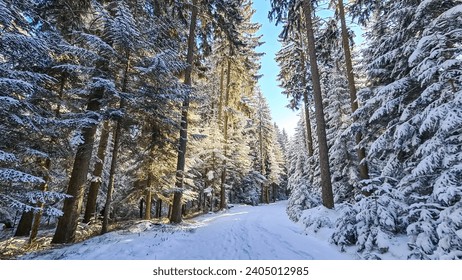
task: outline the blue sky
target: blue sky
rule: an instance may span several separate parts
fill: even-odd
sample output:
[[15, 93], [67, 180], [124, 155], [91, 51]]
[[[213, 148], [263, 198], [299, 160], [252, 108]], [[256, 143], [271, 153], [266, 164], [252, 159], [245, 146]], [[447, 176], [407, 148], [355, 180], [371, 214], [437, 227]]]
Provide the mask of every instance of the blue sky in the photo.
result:
[[262, 66], [260, 72], [264, 76], [259, 80], [259, 84], [265, 97], [266, 97], [272, 113], [273, 120], [281, 129], [283, 128], [290, 134], [292, 134], [296, 125], [298, 119], [297, 112], [292, 111], [291, 109], [287, 108], [288, 100], [285, 96], [281, 94], [282, 89], [278, 85], [277, 76], [279, 72], [279, 68], [275, 60], [275, 55], [280, 48], [280, 44], [278, 41], [278, 36], [281, 31], [281, 26], [275, 26], [274, 22], [270, 22], [268, 18], [268, 13], [270, 9], [270, 0], [254, 0], [253, 6], [256, 11], [252, 20], [261, 24], [262, 26], [258, 35], [263, 35], [262, 41], [266, 43], [257, 49], [257, 51], [267, 53], [262, 58], [261, 62]]

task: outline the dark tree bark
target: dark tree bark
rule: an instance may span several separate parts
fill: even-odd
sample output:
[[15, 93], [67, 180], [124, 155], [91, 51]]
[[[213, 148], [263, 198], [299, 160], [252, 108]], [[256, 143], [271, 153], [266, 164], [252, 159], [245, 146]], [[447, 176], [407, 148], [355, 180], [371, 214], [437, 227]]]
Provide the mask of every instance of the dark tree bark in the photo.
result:
[[15, 235], [13, 235], [17, 237], [24, 236], [29, 236], [32, 226], [33, 219], [34, 215], [32, 211], [28, 211], [30, 212], [23, 212], [19, 221], [18, 226], [15, 232]]
[[170, 219], [171, 219], [172, 211], [172, 204], [169, 204], [167, 217]]
[[334, 206], [333, 193], [332, 189], [328, 150], [326, 134], [326, 128], [323, 109], [321, 86], [316, 53], [315, 40], [312, 19], [312, 3], [308, 0], [303, 0], [302, 7], [306, 23], [306, 27], [308, 43], [308, 52], [310, 59], [311, 74], [313, 86], [313, 90], [317, 128], [320, 162], [321, 177], [322, 197], [322, 202], [325, 207], [332, 209]]
[[[358, 108], [357, 93], [355, 84], [354, 73], [352, 63], [348, 33], [346, 24], [345, 13], [344, 5], [342, 0], [338, 0], [338, 6], [339, 16], [341, 21], [342, 41], [345, 59], [346, 71], [348, 82], [348, 86], [350, 94], [351, 110], [353, 114]], [[357, 152], [359, 163], [359, 171], [361, 179], [369, 179], [369, 175], [368, 166], [366, 162], [362, 162], [366, 157], [366, 153], [364, 148], [358, 147]], [[359, 131], [355, 136], [355, 140], [357, 145], [359, 145], [362, 139], [362, 135]]]
[[157, 218], [161, 218], [162, 216], [162, 199], [158, 198], [157, 201], [156, 206], [156, 210], [155, 217]]
[[[96, 130], [96, 124], [82, 129], [83, 143], [78, 146], [68, 187], [67, 192], [71, 197], [65, 199], [63, 210], [64, 214], [59, 219], [57, 227], [51, 243], [69, 243], [75, 241], [75, 233], [78, 225], [83, 199], [85, 186], [90, 163]], [[87, 107], [87, 111], [98, 111], [100, 107], [100, 101], [104, 92], [104, 88], [97, 88], [90, 95]]]
[[141, 198], [139, 202], [139, 218], [141, 219], [145, 218], [144, 217], [143, 213], [144, 215], [145, 199], [143, 198]]
[[[188, 131], [188, 125], [189, 95], [188, 93], [183, 102], [178, 150], [177, 166], [176, 171], [176, 183], [175, 185], [176, 189], [174, 193], [172, 209], [170, 220], [171, 223], [182, 223], [182, 196], [185, 164], [186, 160], [186, 154]], [[185, 71], [185, 77], [184, 84], [188, 86], [192, 86], [192, 69], [194, 61], [195, 35], [197, 16], [198, 12], [197, 5], [197, 0], [193, 0], [192, 3], [191, 19], [188, 39], [187, 62], [188, 66]]]
[[93, 173], [93, 177], [101, 179], [95, 180], [91, 182], [89, 189], [84, 217], [83, 223], [87, 223], [90, 222], [91, 218], [96, 215], [97, 207], [97, 199], [101, 183], [106, 152], [109, 136], [109, 121], [104, 121], [101, 133], [100, 140], [97, 152], [97, 157]]

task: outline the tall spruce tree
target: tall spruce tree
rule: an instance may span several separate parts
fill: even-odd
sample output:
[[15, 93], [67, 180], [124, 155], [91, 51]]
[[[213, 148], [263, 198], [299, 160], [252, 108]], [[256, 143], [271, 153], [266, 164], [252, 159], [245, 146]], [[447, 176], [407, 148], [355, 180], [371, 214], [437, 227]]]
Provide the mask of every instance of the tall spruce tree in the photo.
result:
[[[313, 6], [311, 1], [306, 0], [299, 3], [296, 1], [276, 1], [272, 1], [272, 11], [270, 12], [270, 16], [274, 16], [277, 23], [282, 21], [283, 17], [294, 21], [300, 13], [299, 9], [295, 9], [300, 5], [303, 12], [303, 17], [305, 20], [305, 28], [311, 75], [315, 108], [317, 134], [318, 138], [321, 178], [323, 205], [328, 208], [333, 208], [334, 204], [331, 177], [330, 171], [328, 149], [326, 135], [326, 129], [325, 124], [323, 102], [316, 50], [315, 38], [313, 24]], [[289, 30], [292, 25], [289, 25]]]

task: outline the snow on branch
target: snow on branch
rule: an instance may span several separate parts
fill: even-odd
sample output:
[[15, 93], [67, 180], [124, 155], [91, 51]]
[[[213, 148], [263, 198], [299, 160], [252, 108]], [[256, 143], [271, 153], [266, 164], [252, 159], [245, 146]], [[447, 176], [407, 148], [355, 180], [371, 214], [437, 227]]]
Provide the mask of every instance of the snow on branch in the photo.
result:
[[27, 193], [26, 192], [25, 196], [30, 203], [35, 204], [39, 202], [44, 203], [51, 201], [57, 201], [72, 197], [72, 196], [62, 193], [50, 191], [31, 191]]
[[27, 183], [40, 184], [45, 182], [42, 178], [38, 177], [25, 173], [13, 169], [5, 168], [0, 168], [0, 181], [6, 182]]
[[0, 151], [0, 162], [8, 162], [10, 163], [18, 161], [17, 157], [13, 154], [5, 152], [1, 150]]
[[89, 46], [90, 48], [103, 55], [110, 56], [117, 56], [117, 52], [108, 44], [98, 36], [82, 32], [74, 32], [74, 35], [78, 37], [81, 42]]
[[[32, 94], [34, 90], [34, 86], [26, 81], [14, 79], [6, 78], [0, 78], [0, 89], [4, 92], [10, 92], [10, 93], [14, 92], [19, 93], [23, 93], [27, 95], [31, 95]], [[9, 100], [12, 101], [14, 100]]]

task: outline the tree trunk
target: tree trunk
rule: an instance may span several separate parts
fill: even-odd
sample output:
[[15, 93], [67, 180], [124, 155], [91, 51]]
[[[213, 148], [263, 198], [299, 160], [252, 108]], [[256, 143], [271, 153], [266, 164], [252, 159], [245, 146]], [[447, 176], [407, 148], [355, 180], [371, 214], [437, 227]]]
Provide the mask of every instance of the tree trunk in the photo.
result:
[[224, 80], [224, 64], [221, 65], [220, 82], [220, 95], [219, 100], [218, 117], [218, 121], [221, 121], [223, 112], [223, 106]]
[[[29, 237], [28, 243], [31, 244], [35, 241], [36, 237], [37, 237], [41, 219], [43, 213], [43, 209], [45, 204], [44, 202], [38, 202], [36, 206], [39, 208], [38, 212], [34, 214], [34, 219], [32, 225], [31, 233]], [[44, 192], [48, 190], [48, 183], [50, 180], [49, 170], [51, 165], [51, 161], [48, 157], [44, 162], [43, 167], [42, 165], [43, 171], [43, 175], [45, 182], [40, 187], [40, 191]]]
[[158, 198], [157, 200], [156, 207], [156, 212], [155, 217], [157, 218], [161, 218], [162, 216], [162, 199]]
[[328, 150], [325, 127], [326, 127], [325, 123], [322, 100], [322, 96], [319, 72], [317, 62], [315, 42], [312, 19], [312, 5], [310, 0], [304, 0], [302, 6], [305, 16], [308, 44], [308, 51], [310, 59], [311, 74], [312, 78], [317, 128], [320, 161], [322, 196], [322, 202], [325, 207], [332, 209], [334, 206], [333, 194], [331, 182], [331, 177], [329, 163], [329, 157]]
[[214, 194], [213, 189], [212, 189], [210, 197], [210, 212], [213, 212], [214, 207], [213, 203], [214, 205]]
[[272, 195], [272, 201], [275, 202], [276, 202], [277, 198], [278, 189], [279, 185], [274, 183], [273, 182]]
[[[183, 101], [181, 121], [179, 142], [176, 175], [176, 182], [171, 215], [170, 220], [171, 223], [182, 223], [182, 197], [186, 154], [188, 131], [188, 121], [189, 99], [189, 92]], [[197, 7], [197, 0], [193, 0], [192, 3], [191, 19], [188, 39], [187, 62], [188, 65], [185, 71], [185, 77], [184, 84], [191, 88], [192, 84], [192, 70], [194, 61], [195, 33], [198, 10]]]
[[[44, 204], [43, 202], [39, 202], [37, 206], [39, 209], [39, 211], [38, 212], [34, 214], [34, 217], [31, 230], [31, 233], [29, 237], [28, 243], [31, 244], [34, 242], [38, 234], [39, 227], [43, 212]], [[46, 183], [42, 185], [42, 191], [46, 191], [48, 187], [47, 188], [47, 183]]]
[[23, 212], [19, 221], [18, 226], [15, 232], [15, 235], [13, 235], [17, 237], [24, 236], [29, 236], [32, 227], [33, 217], [34, 215], [32, 211], [28, 211], [30, 212]]
[[172, 211], [172, 204], [169, 204], [167, 217], [170, 219], [171, 219]]
[[109, 177], [108, 186], [105, 205], [104, 208], [103, 220], [101, 234], [107, 233], [108, 229], [109, 217], [111, 212], [110, 210], [114, 188], [114, 183], [115, 171], [117, 167], [117, 161], [118, 153], [120, 142], [122, 126], [120, 119], [116, 125], [114, 133], [114, 140], [112, 156]]
[[[344, 52], [345, 58], [346, 72], [347, 76], [350, 95], [351, 108], [352, 114], [358, 109], [357, 94], [355, 83], [354, 74], [352, 63], [350, 48], [349, 40], [346, 23], [344, 6], [342, 0], [338, 0], [338, 9], [341, 22], [342, 37], [342, 41]], [[369, 173], [367, 163], [362, 161], [366, 158], [366, 153], [364, 148], [358, 147], [362, 139], [362, 135], [361, 132], [358, 132], [355, 137], [356, 144], [358, 145], [357, 153], [359, 162], [359, 171], [361, 179], [369, 179]]]
[[223, 124], [224, 138], [224, 156], [225, 158], [223, 162], [223, 168], [221, 176], [220, 195], [220, 210], [227, 209], [226, 196], [226, 186], [227, 166], [227, 162], [226, 158], [227, 156], [228, 134], [228, 127], [229, 117], [228, 110], [230, 94], [231, 82], [231, 58], [228, 58], [227, 63], [227, 76], [226, 87], [224, 109], [224, 120]]
[[198, 202], [198, 207], [197, 211], [200, 212], [204, 211], [203, 210], [203, 206], [204, 192], [204, 188], [201, 188], [199, 193]]
[[303, 36], [301, 31], [301, 27], [299, 25], [300, 48], [301, 48], [300, 53], [300, 61], [302, 68], [302, 84], [306, 86], [303, 90], [304, 113], [305, 118], [306, 138], [306, 142], [308, 154], [310, 157], [314, 155], [312, 131], [310, 118], [308, 94], [308, 83], [306, 79], [307, 68], [306, 63], [305, 54], [303, 48], [304, 47], [303, 40]]
[[87, 198], [86, 208], [83, 222], [87, 223], [96, 215], [97, 207], [97, 199], [102, 180], [102, 176], [106, 152], [109, 136], [109, 122], [104, 120], [103, 124], [97, 153], [97, 157], [93, 173], [93, 178], [100, 178], [97, 180], [92, 180], [89, 190]]
[[152, 183], [151, 174], [149, 174], [148, 177], [146, 192], [146, 199], [145, 197], [146, 203], [145, 214], [144, 219], [146, 220], [150, 220], [151, 218], [151, 214], [152, 198], [151, 185]]
[[144, 215], [145, 200], [143, 197], [141, 200], [140, 198], [139, 205], [139, 218], [141, 219], [145, 218], [144, 217], [143, 213]]
[[[260, 113], [259, 120], [259, 140], [260, 160], [260, 166], [261, 176], [265, 176], [266, 171], [265, 162], [265, 155], [263, 147], [263, 123], [262, 116]], [[267, 194], [267, 183], [262, 181], [261, 186], [261, 203], [268, 203]]]
[[[105, 208], [102, 226], [101, 234], [107, 233], [108, 229], [108, 225], [113, 192], [114, 190], [114, 185], [115, 175], [117, 167], [120, 142], [122, 136], [122, 132], [123, 116], [117, 120], [116, 128], [114, 134], [114, 142], [112, 154], [111, 165], [109, 175], [108, 187], [106, 199]], [[130, 52], [126, 50], [126, 63], [124, 71], [121, 89], [122, 93], [127, 91], [128, 78], [130, 63]], [[122, 98], [120, 102], [119, 110], [124, 110], [125, 106], [125, 99]]]
[[[75, 233], [78, 225], [82, 204], [89, 166], [91, 158], [96, 130], [96, 125], [93, 125], [82, 128], [83, 143], [78, 146], [69, 183], [67, 193], [71, 197], [65, 199], [63, 209], [64, 214], [59, 219], [55, 233], [52, 240], [52, 243], [69, 243], [75, 241]], [[100, 101], [103, 96], [104, 88], [96, 89], [90, 94], [87, 107], [87, 111], [98, 111], [100, 107]]]

